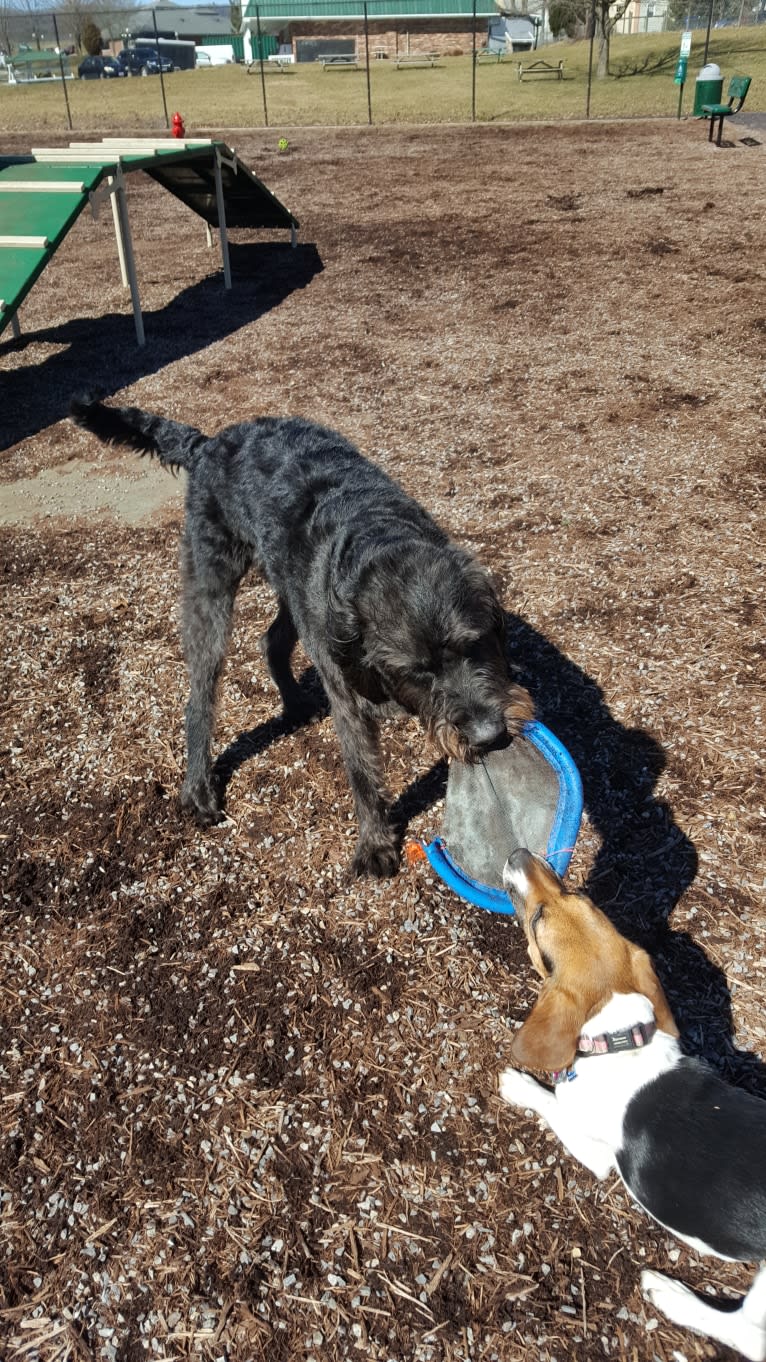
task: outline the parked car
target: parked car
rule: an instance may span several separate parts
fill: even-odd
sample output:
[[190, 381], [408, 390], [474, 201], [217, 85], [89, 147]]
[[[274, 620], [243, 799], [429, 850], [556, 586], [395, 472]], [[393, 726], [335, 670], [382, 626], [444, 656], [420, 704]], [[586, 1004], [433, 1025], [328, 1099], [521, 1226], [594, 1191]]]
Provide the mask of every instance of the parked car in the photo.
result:
[[232, 44], [215, 44], [207, 46], [196, 46], [195, 51], [195, 66], [199, 69], [207, 69], [220, 67], [235, 62]]
[[119, 63], [111, 56], [88, 55], [78, 65], [78, 76], [82, 79], [108, 79], [121, 77], [126, 74]]
[[137, 45], [133, 47], [123, 49], [118, 55], [117, 60], [126, 75], [137, 75], [146, 76], [150, 74], [167, 73], [171, 72], [175, 69], [173, 61], [160, 52], [157, 48], [145, 45]]

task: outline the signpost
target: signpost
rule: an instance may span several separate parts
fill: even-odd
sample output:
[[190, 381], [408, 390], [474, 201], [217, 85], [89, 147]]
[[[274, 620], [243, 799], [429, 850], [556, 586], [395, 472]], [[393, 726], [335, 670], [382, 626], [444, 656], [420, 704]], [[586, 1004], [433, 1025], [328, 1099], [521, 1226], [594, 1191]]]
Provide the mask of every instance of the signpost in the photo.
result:
[[681, 118], [684, 85], [686, 80], [688, 60], [691, 50], [692, 31], [683, 31], [681, 40], [680, 53], [675, 72], [674, 81], [679, 87], [679, 96], [677, 118]]

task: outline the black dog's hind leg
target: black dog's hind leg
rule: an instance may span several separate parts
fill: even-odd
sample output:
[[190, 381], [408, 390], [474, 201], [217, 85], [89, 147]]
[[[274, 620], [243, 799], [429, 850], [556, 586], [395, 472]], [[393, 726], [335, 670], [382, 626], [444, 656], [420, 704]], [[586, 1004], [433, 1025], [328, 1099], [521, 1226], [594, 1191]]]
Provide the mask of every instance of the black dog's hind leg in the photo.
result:
[[235, 553], [230, 542], [207, 538], [203, 549], [187, 537], [184, 542], [183, 559], [184, 592], [182, 629], [184, 650], [190, 682], [190, 693], [186, 713], [187, 769], [181, 796], [182, 805], [191, 811], [200, 825], [205, 826], [223, 821], [219, 795], [211, 780], [211, 741], [216, 691], [229, 638], [234, 601], [239, 584], [250, 562], [245, 553]]
[[332, 715], [354, 799], [359, 829], [358, 841], [351, 868], [356, 875], [369, 875], [381, 878], [396, 875], [399, 862], [398, 838], [389, 821], [383, 787], [377, 723], [361, 701], [350, 692], [333, 688], [323, 676], [330, 701]]
[[299, 717], [306, 709], [305, 699], [291, 669], [291, 656], [299, 636], [286, 603], [280, 597], [278, 612], [275, 618], [260, 640], [260, 647], [271, 677], [281, 696], [286, 718]]

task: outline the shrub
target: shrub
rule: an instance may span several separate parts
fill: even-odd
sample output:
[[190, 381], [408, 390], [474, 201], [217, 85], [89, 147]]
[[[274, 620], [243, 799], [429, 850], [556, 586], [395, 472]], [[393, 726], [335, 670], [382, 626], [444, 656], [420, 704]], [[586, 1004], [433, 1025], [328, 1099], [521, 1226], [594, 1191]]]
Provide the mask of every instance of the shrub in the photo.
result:
[[83, 26], [81, 37], [81, 43], [85, 52], [90, 55], [100, 55], [103, 47], [103, 43], [101, 31], [92, 19], [88, 19]]

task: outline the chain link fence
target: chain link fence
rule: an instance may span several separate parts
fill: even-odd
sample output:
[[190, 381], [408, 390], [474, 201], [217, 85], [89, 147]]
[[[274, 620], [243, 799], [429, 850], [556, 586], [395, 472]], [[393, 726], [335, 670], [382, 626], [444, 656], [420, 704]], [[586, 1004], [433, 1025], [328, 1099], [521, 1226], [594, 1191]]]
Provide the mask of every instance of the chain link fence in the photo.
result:
[[[170, 128], [174, 112], [179, 113], [186, 129], [374, 123], [582, 118], [624, 112], [674, 114], [673, 58], [666, 38], [660, 58], [667, 80], [656, 84], [652, 107], [624, 110], [595, 78], [598, 42], [553, 43], [544, 7], [538, 15], [501, 13], [491, 0], [349, 0], [255, 0], [245, 6], [159, 7], [149, 10], [72, 8], [46, 12], [13, 8], [0, 0], [0, 125], [10, 128], [44, 127], [92, 132], [126, 127], [153, 132]], [[666, 29], [667, 12], [657, 0], [634, 0], [620, 22], [641, 41]], [[590, 31], [596, 36], [596, 0], [592, 0]]]

